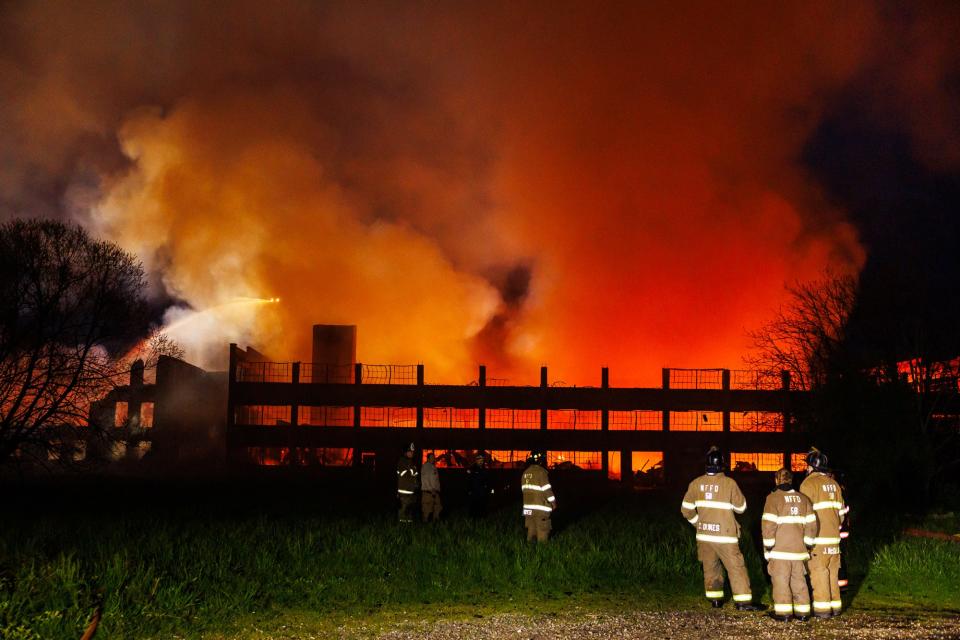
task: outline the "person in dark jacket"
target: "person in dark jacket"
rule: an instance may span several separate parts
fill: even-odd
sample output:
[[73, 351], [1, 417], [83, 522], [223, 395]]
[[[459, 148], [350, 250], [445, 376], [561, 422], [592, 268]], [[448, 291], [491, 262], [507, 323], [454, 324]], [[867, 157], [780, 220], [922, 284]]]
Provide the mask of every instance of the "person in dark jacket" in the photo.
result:
[[489, 475], [485, 465], [485, 458], [482, 453], [478, 453], [474, 459], [473, 465], [467, 470], [469, 485], [469, 501], [470, 515], [475, 518], [481, 518], [486, 515], [488, 499], [494, 491], [490, 486]]

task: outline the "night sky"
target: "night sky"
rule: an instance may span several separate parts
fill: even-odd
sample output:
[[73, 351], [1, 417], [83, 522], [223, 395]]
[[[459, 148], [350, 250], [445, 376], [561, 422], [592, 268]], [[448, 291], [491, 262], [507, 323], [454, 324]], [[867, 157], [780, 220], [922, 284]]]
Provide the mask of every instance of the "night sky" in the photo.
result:
[[[853, 321], [856, 339], [871, 349], [907, 352], [884, 337], [920, 323], [943, 355], [960, 352], [950, 329], [960, 318], [957, 299], [960, 181], [960, 14], [957, 4], [835, 3], [684, 5], [670, 3], [414, 5], [406, 3], [155, 3], [6, 1], [0, 8], [0, 218], [41, 216], [73, 220], [135, 253], [148, 268], [158, 324], [192, 318], [177, 335], [192, 362], [222, 367], [225, 341], [252, 342], [278, 359], [309, 359], [309, 325], [319, 322], [359, 324], [359, 358], [366, 362], [426, 363], [428, 379], [465, 383], [483, 361], [495, 377], [534, 384], [540, 363], [568, 384], [598, 384], [600, 366], [610, 366], [613, 385], [656, 382], [660, 366], [740, 367], [749, 331], [762, 325], [785, 299], [784, 285], [832, 273], [859, 275], [863, 292]], [[277, 297], [281, 305], [233, 305], [239, 297]]]

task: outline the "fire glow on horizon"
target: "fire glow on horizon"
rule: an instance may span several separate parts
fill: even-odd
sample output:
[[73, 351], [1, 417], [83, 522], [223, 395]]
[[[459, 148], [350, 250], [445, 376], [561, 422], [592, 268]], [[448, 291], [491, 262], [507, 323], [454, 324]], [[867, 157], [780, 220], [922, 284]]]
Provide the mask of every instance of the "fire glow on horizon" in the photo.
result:
[[[425, 363], [431, 380], [461, 383], [476, 377], [476, 364], [487, 363], [491, 376], [533, 383], [540, 363], [569, 384], [596, 384], [601, 366], [610, 366], [613, 384], [655, 383], [661, 366], [737, 367], [748, 345], [744, 333], [768, 319], [784, 298], [784, 283], [858, 270], [865, 258], [854, 228], [833, 208], [797, 161], [826, 98], [868, 65], [882, 38], [873, 8], [824, 2], [732, 8], [708, 3], [679, 12], [652, 2], [549, 10], [531, 5], [439, 6], [236, 2], [229, 11], [189, 2], [119, 8], [110, 0], [96, 0], [100, 8], [40, 1], [12, 8], [4, 19], [22, 38], [23, 78], [3, 86], [24, 141], [16, 148], [26, 176], [41, 169], [69, 184], [67, 206], [94, 231], [142, 257], [157, 287], [190, 306], [166, 311], [164, 329], [201, 367], [222, 368], [226, 342], [248, 343], [282, 360], [309, 360], [311, 324], [358, 324], [358, 359], [373, 363]], [[2, 180], [18, 185], [19, 163]]]

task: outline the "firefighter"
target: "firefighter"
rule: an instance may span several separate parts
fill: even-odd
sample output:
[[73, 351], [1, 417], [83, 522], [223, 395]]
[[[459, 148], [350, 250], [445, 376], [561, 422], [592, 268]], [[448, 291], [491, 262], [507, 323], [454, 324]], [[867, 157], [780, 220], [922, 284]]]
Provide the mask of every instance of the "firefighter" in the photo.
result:
[[442, 509], [440, 493], [440, 485], [438, 472], [435, 463], [435, 454], [431, 452], [427, 454], [426, 460], [421, 469], [421, 496], [422, 518], [424, 523], [438, 520]]
[[706, 597], [716, 609], [722, 606], [724, 578], [721, 565], [725, 568], [730, 581], [734, 604], [738, 610], [755, 611], [762, 608], [753, 604], [749, 579], [739, 544], [740, 527], [734, 515], [745, 513], [746, 500], [736, 482], [724, 474], [725, 465], [723, 456], [717, 447], [711, 447], [706, 456], [706, 474], [694, 479], [689, 485], [681, 505], [681, 512], [684, 518], [696, 528], [698, 559], [702, 562]]
[[546, 452], [542, 450], [536, 450], [531, 452], [527, 468], [523, 471], [521, 488], [523, 500], [523, 512], [527, 533], [527, 541], [547, 542], [551, 529], [551, 514], [557, 507], [556, 499], [545, 467], [546, 461]]
[[808, 548], [813, 546], [817, 532], [817, 519], [810, 498], [792, 488], [793, 475], [789, 469], [782, 468], [775, 473], [775, 490], [767, 497], [762, 516], [761, 527], [765, 557], [768, 561], [767, 569], [772, 581], [772, 594], [774, 602], [773, 619], [786, 622], [792, 617], [800, 621], [809, 620], [811, 610], [809, 591], [807, 586], [805, 562], [810, 558]]
[[397, 491], [400, 504], [398, 516], [401, 523], [412, 523], [411, 511], [416, 499], [416, 492], [419, 483], [418, 479], [419, 473], [416, 464], [413, 460], [415, 451], [415, 444], [411, 442], [397, 464]]
[[807, 475], [799, 490], [811, 500], [818, 524], [818, 532], [808, 565], [813, 594], [813, 614], [823, 619], [840, 614], [842, 606], [839, 583], [841, 526], [847, 510], [839, 483], [829, 472], [827, 456], [813, 447], [806, 457]]

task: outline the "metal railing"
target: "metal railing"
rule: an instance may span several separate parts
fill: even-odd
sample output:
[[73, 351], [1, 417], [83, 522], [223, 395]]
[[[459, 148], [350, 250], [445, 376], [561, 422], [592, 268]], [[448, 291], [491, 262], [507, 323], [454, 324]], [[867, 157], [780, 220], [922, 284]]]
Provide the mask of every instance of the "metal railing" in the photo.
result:
[[237, 363], [236, 372], [236, 382], [256, 382], [287, 383], [292, 382], [292, 363], [278, 362], [251, 362], [243, 361]]
[[491, 429], [539, 429], [541, 420], [540, 417], [540, 410], [534, 409], [490, 408], [486, 410], [486, 428]]
[[461, 428], [474, 429], [479, 427], [479, 408], [433, 407], [427, 407], [423, 409], [423, 424], [425, 428]]
[[557, 430], [600, 430], [602, 426], [601, 410], [576, 410], [560, 409], [558, 410], [548, 410], [547, 415], [547, 428]]
[[[241, 361], [236, 364], [235, 382], [290, 383], [294, 381], [293, 373], [295, 365], [299, 365], [299, 378], [297, 382], [311, 384], [354, 384], [356, 374], [356, 365], [341, 364]], [[395, 365], [361, 364], [361, 384], [381, 384], [412, 385], [418, 384], [418, 365]]]
[[731, 370], [730, 375], [730, 385], [731, 389], [740, 390], [777, 390], [783, 388], [783, 374], [779, 372], [762, 371], [754, 370]]
[[311, 384], [353, 384], [355, 367], [351, 364], [336, 364], [302, 363], [300, 367], [300, 382]]
[[674, 389], [723, 389], [723, 369], [680, 369], [672, 368], [668, 370], [669, 372], [669, 388]]
[[658, 431], [663, 429], [663, 415], [662, 411], [650, 410], [636, 410], [620, 411], [614, 410], [609, 412], [609, 430], [646, 431]]
[[417, 365], [374, 365], [362, 364], [362, 384], [392, 384], [413, 385], [417, 384]]

